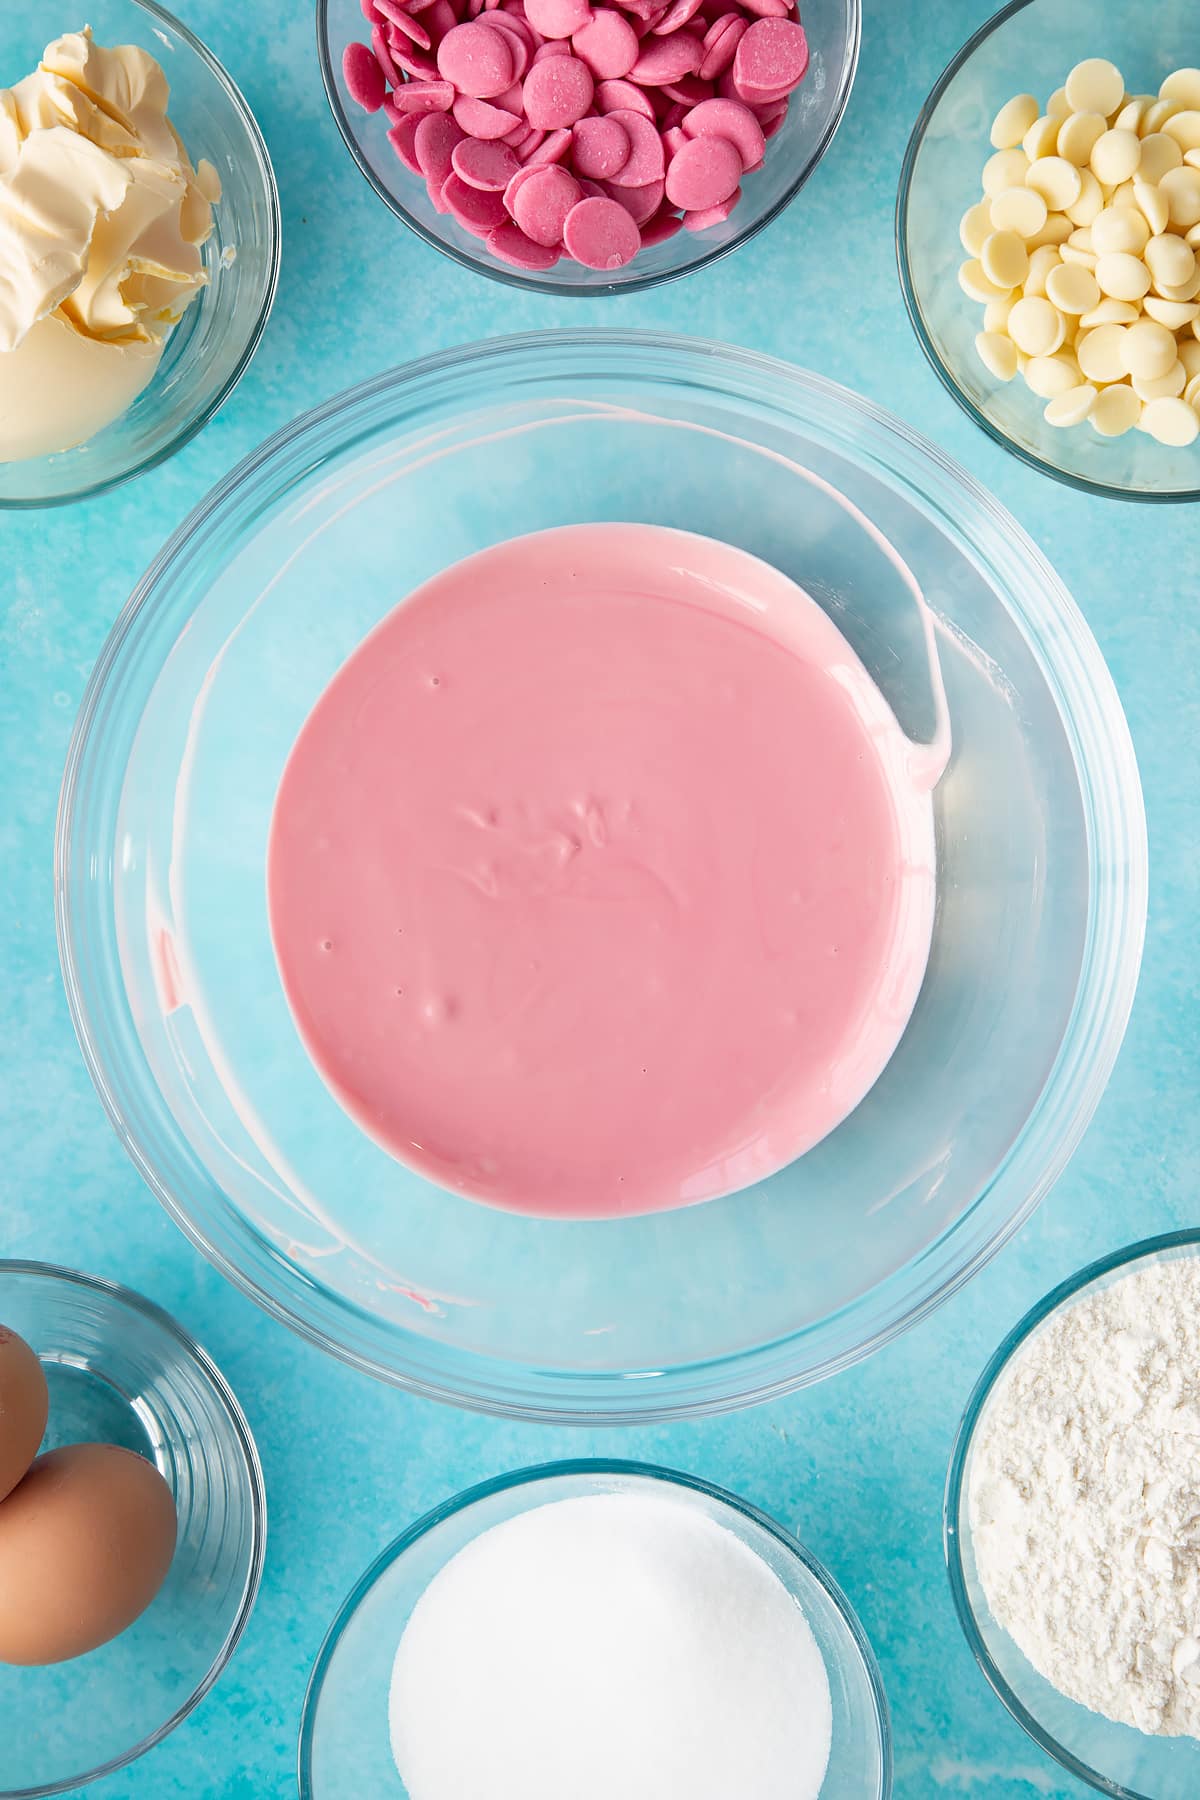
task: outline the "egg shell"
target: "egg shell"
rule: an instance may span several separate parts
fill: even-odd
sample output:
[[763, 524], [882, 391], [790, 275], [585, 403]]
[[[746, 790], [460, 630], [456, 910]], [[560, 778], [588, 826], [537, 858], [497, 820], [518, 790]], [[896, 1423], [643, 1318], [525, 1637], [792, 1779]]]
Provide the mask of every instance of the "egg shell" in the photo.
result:
[[122, 1633], [150, 1605], [167, 1575], [174, 1553], [177, 1527], [175, 1505], [167, 1484], [154, 1465], [131, 1450], [105, 1444], [80, 1444], [57, 1449], [40, 1456], [0, 1508], [0, 1663], [28, 1666], [58, 1663], [84, 1654]]
[[8, 1495], [26, 1473], [36, 1455], [46, 1428], [48, 1413], [48, 1393], [45, 1375], [36, 1354], [17, 1333], [0, 1324], [0, 1502]]

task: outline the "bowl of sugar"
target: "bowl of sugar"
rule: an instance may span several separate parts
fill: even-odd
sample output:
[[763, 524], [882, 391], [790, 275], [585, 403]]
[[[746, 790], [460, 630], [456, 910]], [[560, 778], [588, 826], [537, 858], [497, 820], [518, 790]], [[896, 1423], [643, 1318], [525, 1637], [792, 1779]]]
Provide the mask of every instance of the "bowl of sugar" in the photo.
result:
[[786, 1793], [800, 1800], [882, 1800], [893, 1791], [888, 1709], [872, 1651], [845, 1597], [819, 1563], [772, 1520], [728, 1493], [691, 1477], [635, 1463], [578, 1461], [526, 1469], [470, 1489], [415, 1523], [372, 1564], [347, 1598], [320, 1651], [306, 1697], [300, 1743], [301, 1800], [349, 1800], [364, 1793], [401, 1800], [456, 1800], [486, 1791], [491, 1800], [665, 1800], [723, 1800], [737, 1792]]

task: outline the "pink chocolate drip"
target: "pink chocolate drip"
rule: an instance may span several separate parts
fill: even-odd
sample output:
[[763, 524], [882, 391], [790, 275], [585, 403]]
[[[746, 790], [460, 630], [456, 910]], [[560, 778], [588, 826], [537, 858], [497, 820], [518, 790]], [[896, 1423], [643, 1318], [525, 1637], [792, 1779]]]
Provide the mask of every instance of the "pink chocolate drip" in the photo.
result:
[[775, 569], [727, 545], [651, 525], [575, 526], [510, 541], [448, 569], [391, 612], [331, 680], [299, 734], [279, 788], [269, 844], [268, 899], [275, 951], [295, 1022], [317, 1069], [348, 1113], [388, 1151], [444, 1187], [522, 1213], [594, 1219], [671, 1208], [739, 1189], [779, 1169], [833, 1130], [872, 1086], [899, 1042], [925, 973], [937, 890], [931, 802], [894, 715], [839, 631], [814, 602]]

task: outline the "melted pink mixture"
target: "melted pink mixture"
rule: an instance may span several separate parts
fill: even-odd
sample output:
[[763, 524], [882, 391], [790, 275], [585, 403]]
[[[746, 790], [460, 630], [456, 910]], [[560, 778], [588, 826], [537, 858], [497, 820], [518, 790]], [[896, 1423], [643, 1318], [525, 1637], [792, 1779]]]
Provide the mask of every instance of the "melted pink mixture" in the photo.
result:
[[909, 747], [887, 705], [838, 630], [812, 601], [773, 568], [723, 544], [646, 525], [577, 526], [512, 541], [448, 569], [391, 612], [335, 675], [300, 732], [279, 787], [269, 846], [268, 899], [275, 950], [292, 1013], [314, 1064], [345, 1109], [379, 1144], [444, 1187], [519, 1212], [593, 1218], [680, 1206], [744, 1187], [793, 1160], [837, 1125], [871, 1087], [899, 1041], [925, 973], [936, 896], [931, 799], [911, 778]]

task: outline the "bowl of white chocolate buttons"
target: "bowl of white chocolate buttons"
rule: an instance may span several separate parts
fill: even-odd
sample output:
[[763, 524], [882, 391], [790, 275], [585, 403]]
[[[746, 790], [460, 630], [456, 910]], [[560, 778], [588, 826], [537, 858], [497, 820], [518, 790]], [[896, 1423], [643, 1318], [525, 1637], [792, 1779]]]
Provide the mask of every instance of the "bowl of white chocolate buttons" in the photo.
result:
[[981, 427], [1023, 460], [1087, 492], [1145, 500], [1200, 499], [1200, 67], [1200, 24], [1194, 7], [1176, 2], [1102, 16], [1079, 0], [1018, 0], [994, 17], [960, 52], [934, 87], [910, 139], [901, 178], [896, 229], [902, 284], [917, 337], [943, 383]]

